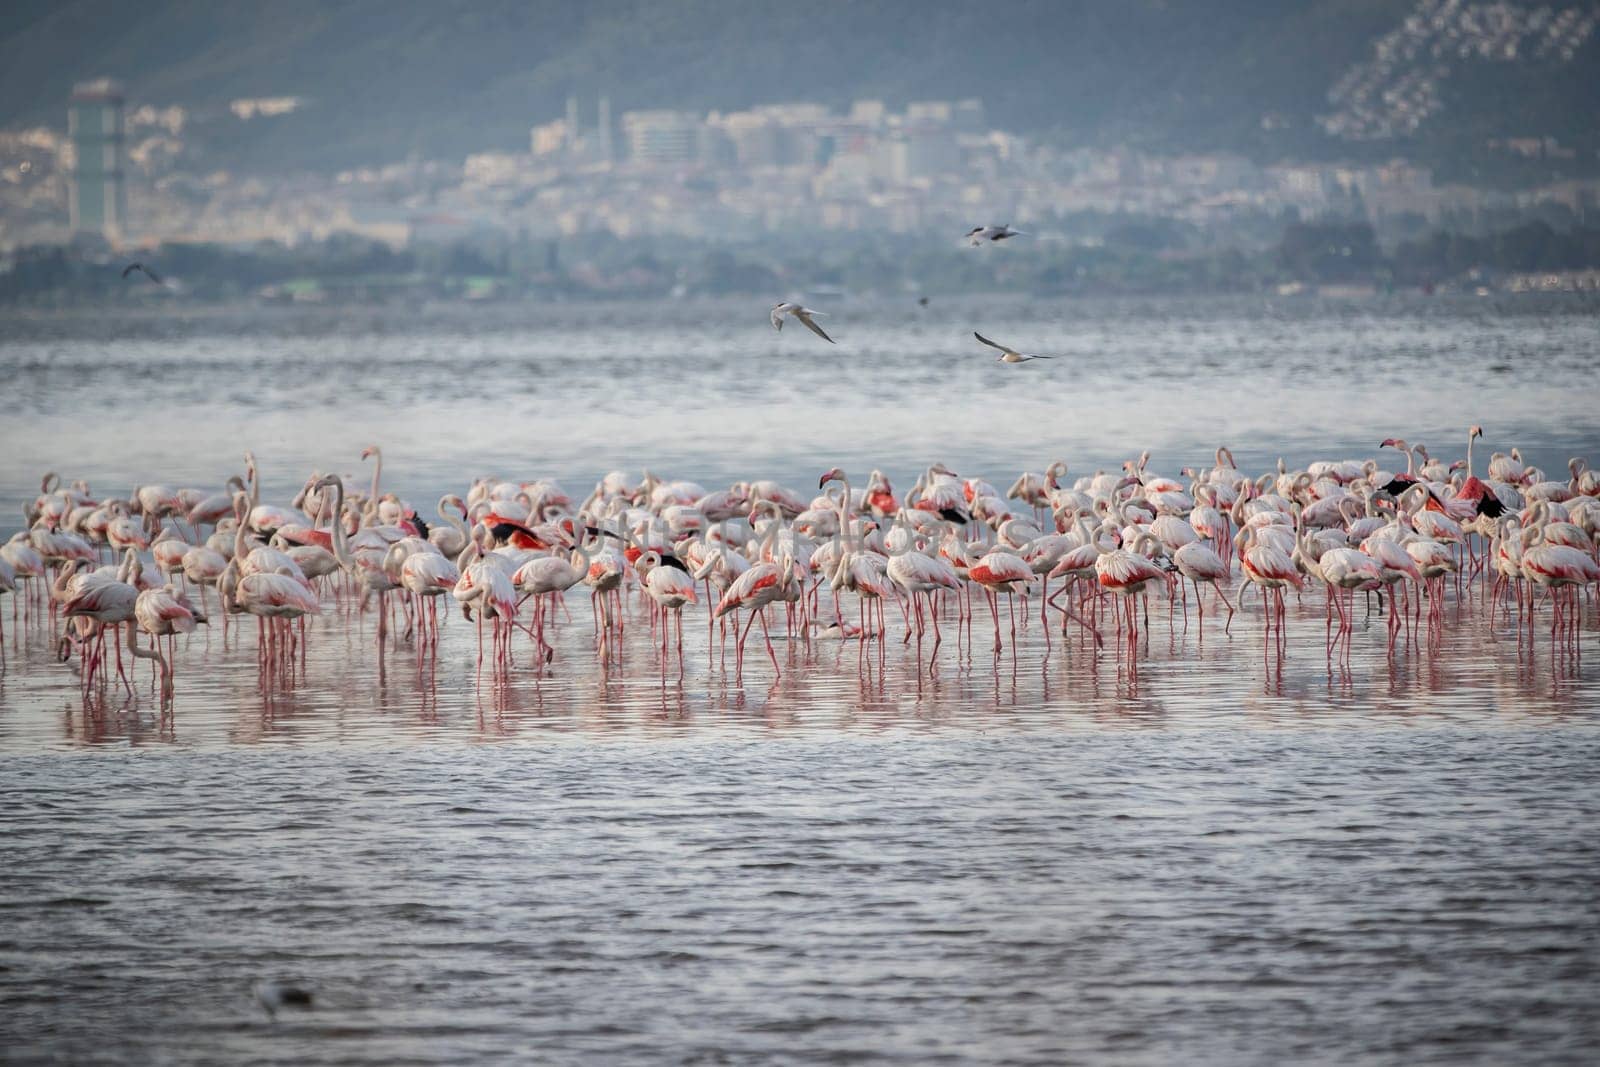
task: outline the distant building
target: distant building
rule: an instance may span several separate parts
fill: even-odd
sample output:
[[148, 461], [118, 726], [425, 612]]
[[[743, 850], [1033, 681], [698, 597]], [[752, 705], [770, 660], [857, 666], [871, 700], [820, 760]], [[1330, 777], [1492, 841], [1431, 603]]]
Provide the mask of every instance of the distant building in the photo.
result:
[[923, 101], [908, 103], [905, 114], [905, 121], [909, 124], [918, 124], [943, 126], [949, 123], [952, 117], [953, 109], [951, 103], [944, 101]]
[[530, 153], [535, 156], [544, 156], [553, 155], [567, 150], [571, 141], [565, 120], [558, 120], [532, 127], [530, 135]]
[[603, 95], [598, 98], [597, 109], [597, 146], [600, 160], [608, 164], [614, 161], [613, 150], [611, 112], [609, 97]]
[[568, 148], [575, 147], [581, 137], [581, 131], [578, 110], [578, 101], [576, 96], [568, 96], [566, 103], [565, 121], [569, 142]]
[[69, 226], [74, 234], [96, 234], [115, 240], [125, 232], [127, 225], [126, 192], [124, 165], [125, 148], [124, 97], [120, 85], [108, 78], [78, 84], [69, 98], [69, 137], [73, 145], [75, 161], [69, 184]]
[[890, 143], [890, 175], [895, 182], [903, 184], [929, 180], [958, 171], [962, 160], [960, 149], [954, 135], [942, 126], [924, 121], [908, 128], [899, 138]]
[[851, 122], [870, 127], [882, 124], [886, 117], [886, 108], [883, 100], [861, 99], [853, 102], [849, 116]]
[[700, 140], [701, 120], [695, 114], [669, 110], [628, 111], [622, 115], [622, 126], [632, 162], [646, 165], [675, 165], [695, 162], [698, 158]]
[[973, 98], [959, 101], [956, 105], [952, 119], [952, 125], [958, 132], [971, 135], [980, 135], [986, 131], [986, 117], [984, 107], [981, 100]]

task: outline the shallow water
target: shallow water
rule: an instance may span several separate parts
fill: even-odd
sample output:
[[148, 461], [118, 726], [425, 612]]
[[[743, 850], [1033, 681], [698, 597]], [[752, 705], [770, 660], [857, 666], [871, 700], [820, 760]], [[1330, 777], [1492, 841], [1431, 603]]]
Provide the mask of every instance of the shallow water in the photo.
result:
[[[4, 616], [6, 669], [0, 676], [0, 1054], [5, 1062], [740, 1062], [895, 1059], [905, 1062], [1591, 1062], [1600, 971], [1594, 886], [1600, 874], [1600, 618], [1585, 605], [1579, 655], [1551, 648], [1543, 611], [1531, 653], [1477, 595], [1449, 595], [1443, 627], [1386, 656], [1383, 615], [1361, 608], [1348, 668], [1326, 662], [1320, 595], [1292, 598], [1287, 654], [1267, 654], [1257, 602], [1246, 598], [1228, 634], [1155, 598], [1136, 675], [1114, 651], [1045, 635], [1028, 609], [1016, 644], [996, 660], [981, 601], [970, 647], [947, 626], [934, 674], [897, 637], [864, 663], [855, 645], [774, 638], [781, 679], [753, 633], [741, 682], [708, 642], [702, 610], [685, 625], [685, 681], [655, 654], [646, 617], [631, 599], [622, 664], [600, 669], [584, 597], [571, 594], [550, 672], [536, 674], [523, 636], [509, 677], [477, 669], [473, 630], [451, 617], [436, 660], [376, 642], [373, 622], [330, 598], [293, 671], [259, 671], [254, 625], [180, 640], [174, 713], [158, 715], [145, 671], [84, 701], [72, 669], [53, 660], [47, 619]], [[901, 477], [934, 458], [999, 482], [1062, 454], [1079, 473], [1151, 447], [1168, 473], [1230, 442], [1243, 465], [1372, 452], [1376, 438], [1402, 433], [1455, 457], [1462, 425], [1485, 422], [1489, 451], [1515, 444], [1553, 470], [1576, 452], [1600, 459], [1600, 418], [1575, 376], [1595, 365], [1597, 320], [1581, 302], [1131, 302], [1004, 306], [1002, 339], [1079, 358], [1011, 369], [968, 352], [962, 332], [994, 306], [836, 308], [839, 351], [726, 306], [590, 309], [206, 314], [180, 320], [7, 319], [0, 328], [0, 368], [21, 390], [0, 427], [0, 502], [11, 515], [46, 466], [120, 490], [159, 471], [172, 484], [219, 482], [253, 445], [274, 491], [383, 443], [386, 485], [422, 502], [478, 473], [557, 476], [579, 494], [604, 470], [645, 464], [708, 483], [771, 474], [805, 490], [824, 466], [882, 467]], [[264, 977], [314, 988], [317, 1009], [269, 1020], [249, 992]]]
[[[936, 1062], [1590, 1062], [1595, 1040], [1594, 823], [1596, 756], [1591, 730], [1413, 721], [1392, 729], [1210, 727], [915, 738], [810, 735], [782, 743], [702, 732], [679, 743], [269, 750], [8, 760], [6, 929], [0, 992], [8, 1004], [8, 1059], [84, 1062], [443, 1063], [524, 1060], [658, 1063], [883, 1060]], [[317, 1010], [268, 1021], [247, 995], [253, 979], [287, 973], [317, 990]]]
[[[9, 395], [0, 433], [0, 530], [8, 527], [46, 469], [122, 490], [157, 476], [173, 484], [220, 485], [254, 448], [270, 493], [292, 493], [312, 468], [365, 475], [359, 452], [375, 442], [386, 450], [385, 484], [426, 504], [480, 474], [559, 478], [579, 494], [613, 467], [693, 479], [712, 486], [739, 478], [775, 477], [804, 490], [836, 463], [858, 476], [878, 466], [904, 485], [935, 459], [1000, 484], [1063, 457], [1077, 476], [1153, 449], [1153, 468], [1172, 474], [1231, 444], [1241, 466], [1263, 470], [1275, 461], [1371, 455], [1385, 436], [1427, 442], [1437, 454], [1460, 455], [1469, 423], [1484, 424], [1480, 456], [1516, 445], [1556, 474], [1573, 454], [1600, 454], [1600, 411], [1592, 378], [1600, 355], [1600, 302], [1585, 296], [1522, 299], [1402, 298], [1339, 302], [1295, 298], [1032, 300], [1004, 298], [840, 304], [829, 321], [837, 347], [801, 330], [772, 331], [762, 305], [748, 302], [358, 309], [270, 309], [0, 318], [0, 374]], [[973, 328], [1014, 346], [1059, 358], [1014, 366], [996, 363], [970, 335]]]

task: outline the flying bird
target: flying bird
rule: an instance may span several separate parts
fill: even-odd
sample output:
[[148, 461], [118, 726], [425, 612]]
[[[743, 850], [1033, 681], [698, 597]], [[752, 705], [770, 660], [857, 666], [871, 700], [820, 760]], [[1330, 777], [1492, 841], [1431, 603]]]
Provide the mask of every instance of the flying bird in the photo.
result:
[[995, 342], [974, 331], [975, 338], [984, 345], [996, 349], [1002, 353], [996, 360], [1012, 364], [1025, 362], [1037, 359], [1049, 359], [1055, 357], [1049, 356], [1023, 354], [1007, 346]]
[[134, 262], [125, 267], [121, 273], [122, 279], [127, 279], [130, 274], [135, 271], [143, 272], [153, 283], [160, 285], [165, 284], [162, 278], [153, 271], [139, 262]]
[[813, 321], [812, 316], [825, 314], [792, 302], [781, 302], [773, 307], [770, 318], [775, 329], [781, 330], [783, 326], [783, 316], [788, 315], [798, 320], [814, 333], [830, 343], [836, 343], [820, 326]]
[[972, 246], [978, 246], [985, 240], [996, 242], [1020, 235], [1025, 235], [1023, 231], [1017, 231], [1010, 228], [1008, 224], [978, 226], [969, 230], [965, 236], [969, 239]]

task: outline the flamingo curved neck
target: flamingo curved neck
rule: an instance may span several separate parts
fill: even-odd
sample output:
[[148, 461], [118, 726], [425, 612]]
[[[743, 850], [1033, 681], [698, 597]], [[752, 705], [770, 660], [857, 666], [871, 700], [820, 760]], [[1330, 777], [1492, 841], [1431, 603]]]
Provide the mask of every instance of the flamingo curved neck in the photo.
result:
[[344, 509], [344, 491], [342, 481], [336, 478], [331, 478], [328, 483], [335, 491], [331, 537], [334, 554], [340, 565], [348, 570], [352, 568], [353, 562], [348, 550], [344, 535], [343, 513]]
[[235, 519], [236, 517], [234, 548], [233, 554], [235, 559], [242, 560], [246, 552], [246, 530], [250, 508], [246, 502], [236, 496]]
[[378, 500], [381, 473], [383, 460], [380, 447], [373, 446], [369, 451], [375, 462], [369, 497], [374, 503]]

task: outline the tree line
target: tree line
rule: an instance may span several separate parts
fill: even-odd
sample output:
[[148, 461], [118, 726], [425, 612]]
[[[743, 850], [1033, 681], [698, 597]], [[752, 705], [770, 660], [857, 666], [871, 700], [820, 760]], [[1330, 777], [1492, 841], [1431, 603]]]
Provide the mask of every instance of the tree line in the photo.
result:
[[[102, 246], [39, 246], [17, 249], [0, 261], [0, 305], [41, 306], [133, 302], [170, 298], [216, 301], [281, 297], [356, 302], [426, 299], [629, 297], [806, 293], [828, 288], [853, 293], [932, 295], [1000, 291], [1036, 294], [1256, 292], [1289, 282], [1424, 287], [1470, 279], [1474, 286], [1501, 274], [1600, 269], [1600, 228], [1560, 229], [1535, 221], [1483, 236], [1437, 231], [1384, 248], [1369, 224], [1297, 221], [1284, 226], [1277, 243], [1248, 249], [1214, 245], [1202, 237], [1170, 231], [1158, 221], [1109, 227], [1094, 241], [1034, 239], [991, 251], [952, 247], [951, 242], [886, 235], [791, 236], [730, 246], [668, 238], [619, 239], [603, 233], [561, 242], [504, 237], [396, 248], [348, 233], [290, 247], [273, 241], [241, 246], [182, 243], [116, 256]], [[161, 273], [169, 284], [155, 287], [140, 275], [124, 280], [120, 268], [136, 258]]]

